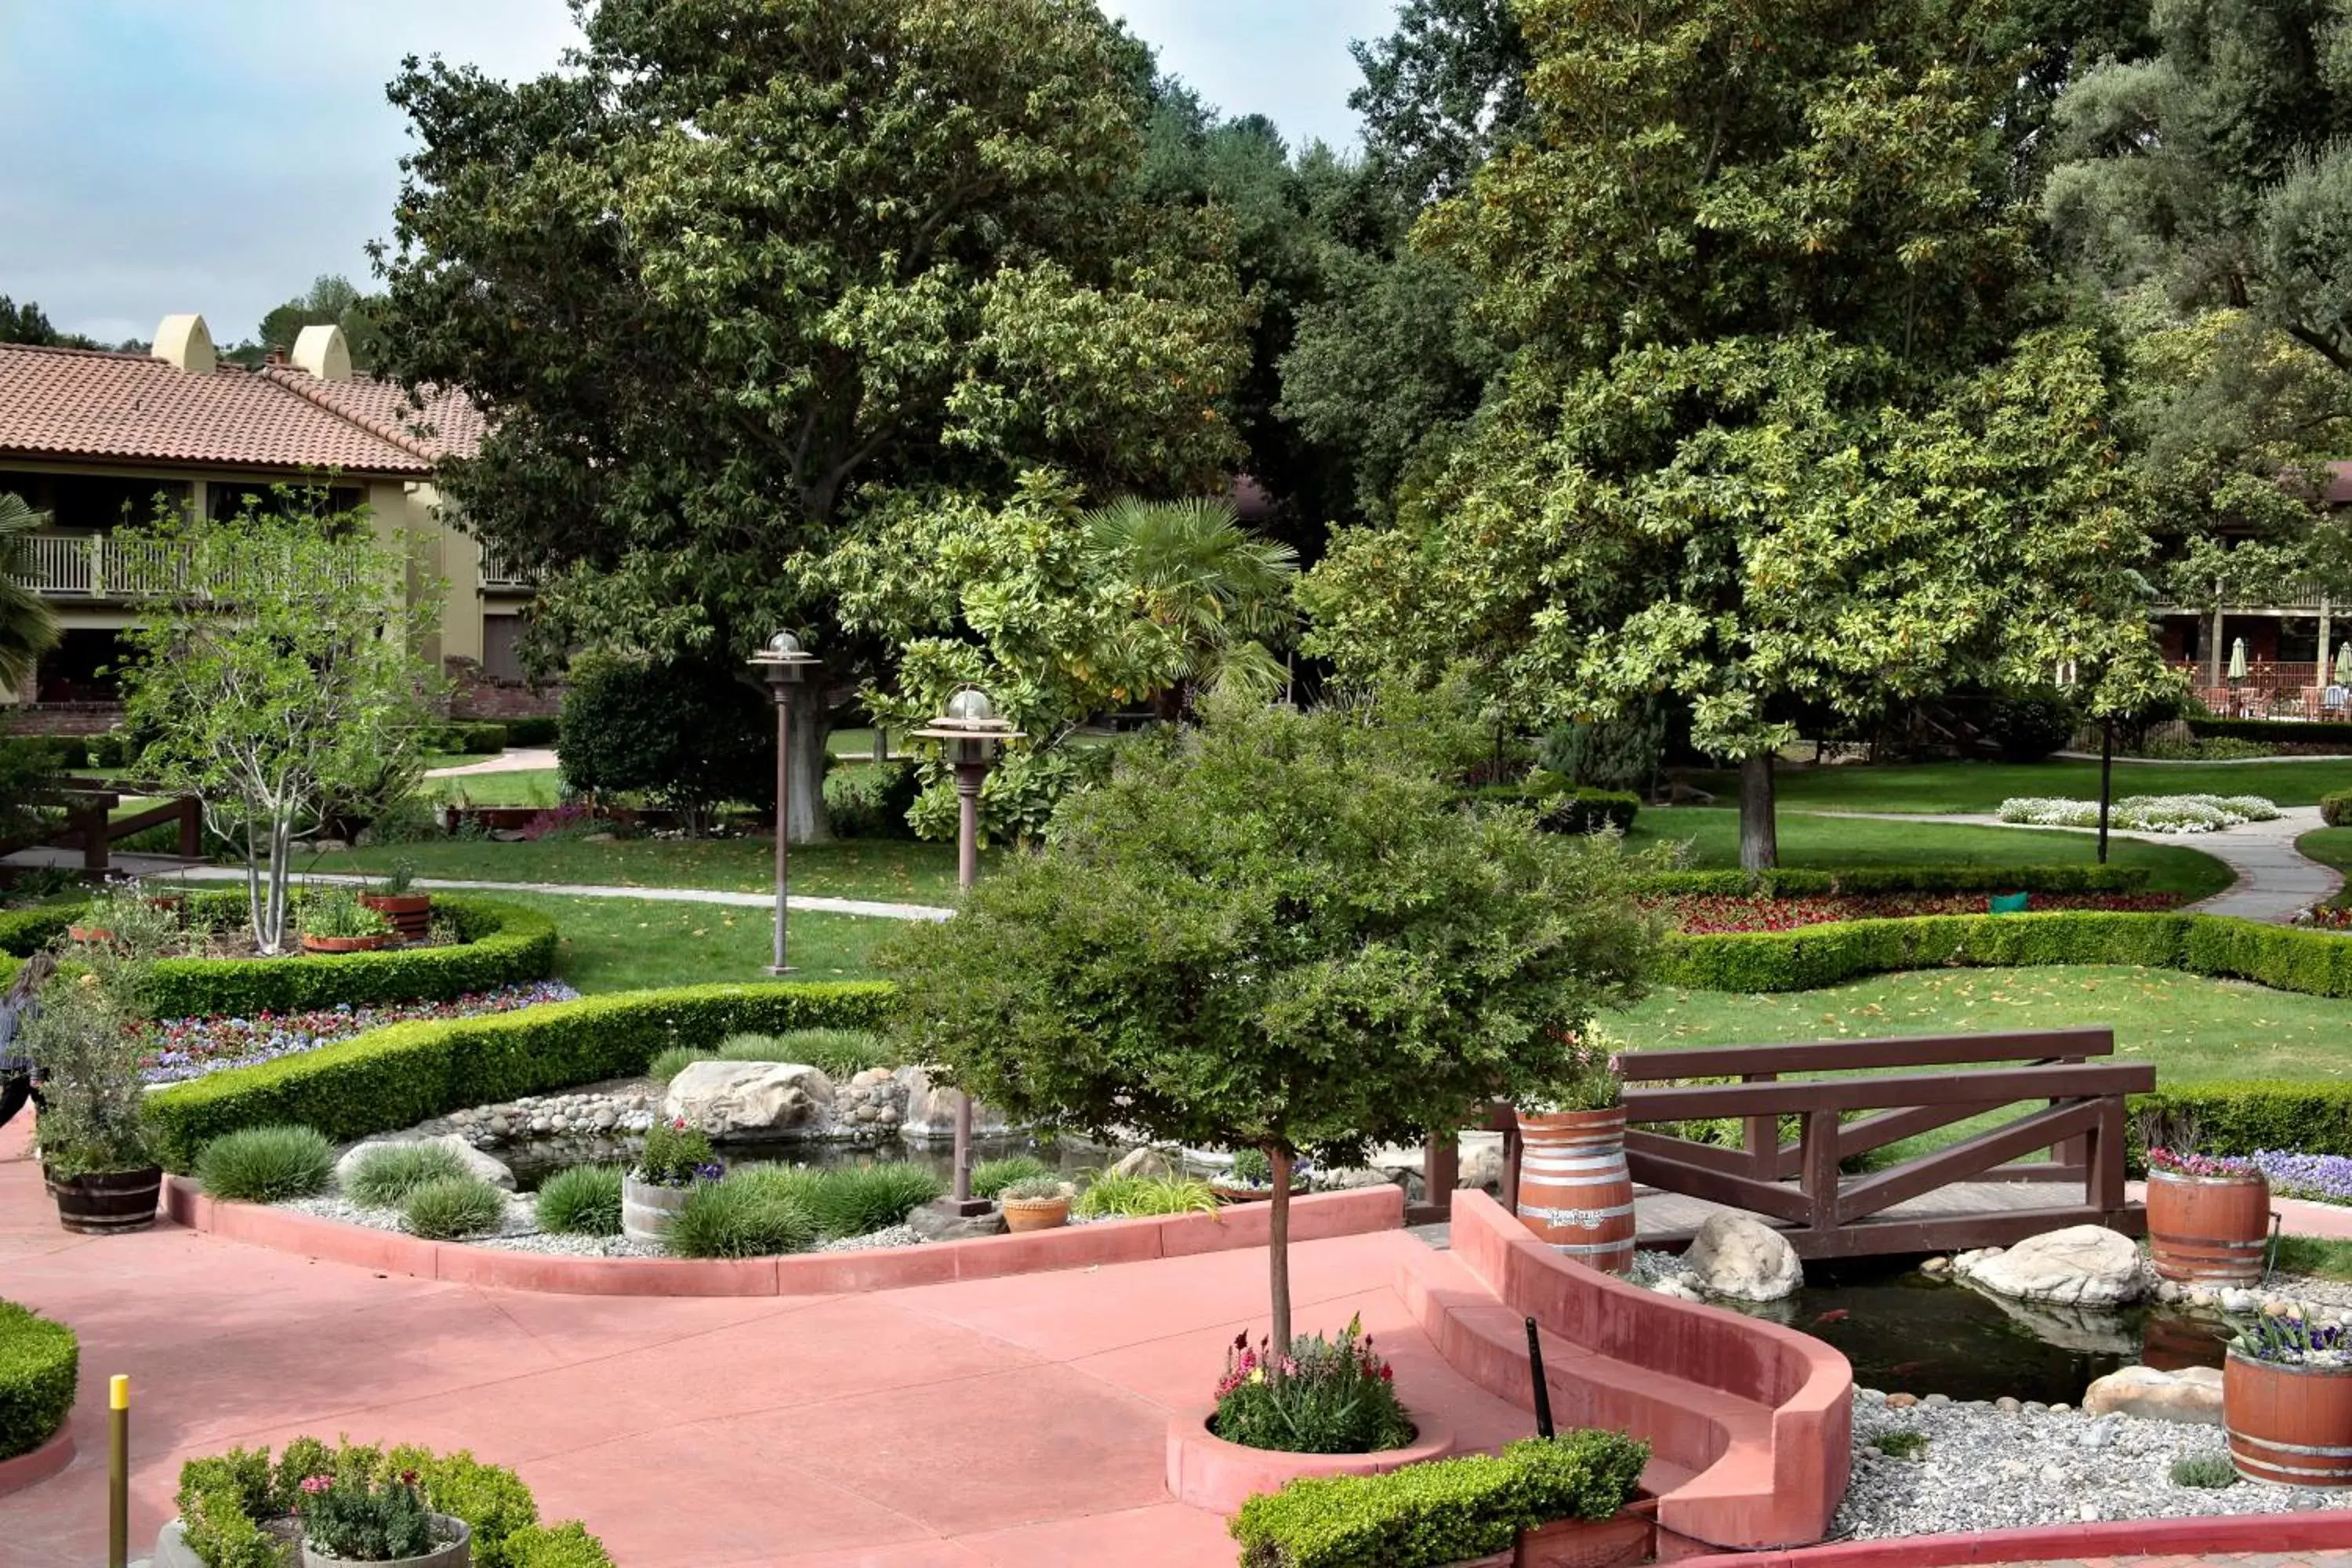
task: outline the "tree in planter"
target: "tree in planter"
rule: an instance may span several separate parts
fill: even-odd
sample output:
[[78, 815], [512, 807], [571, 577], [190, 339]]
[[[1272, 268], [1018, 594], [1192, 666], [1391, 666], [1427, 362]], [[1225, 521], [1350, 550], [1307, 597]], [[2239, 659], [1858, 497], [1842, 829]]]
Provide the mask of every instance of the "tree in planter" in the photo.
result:
[[950, 1068], [960, 1086], [1021, 1119], [1108, 1136], [1117, 1129], [1160, 1142], [1264, 1150], [1273, 1172], [1270, 1275], [1275, 1343], [1291, 1342], [1287, 1255], [1289, 1171], [1296, 1157], [1360, 1163], [1370, 1147], [1456, 1126], [1489, 1101], [1538, 1094], [1569, 1065], [1567, 1042], [1597, 1013], [1639, 994], [1656, 938], [1627, 892], [1628, 862], [1614, 843], [1541, 834], [1529, 813], [1460, 811], [1420, 739], [1357, 707], [1298, 713], [1219, 702], [1200, 729], [1169, 731], [1123, 746], [1110, 782], [1064, 804], [1046, 850], [981, 881], [954, 921], [902, 935], [883, 960], [900, 985], [897, 1026], [912, 1047]]
[[563, 781], [572, 789], [592, 792], [644, 792], [680, 813], [690, 834], [708, 833], [716, 805], [731, 799], [772, 812], [775, 795], [775, 731], [772, 700], [726, 667], [707, 658], [652, 660], [598, 657], [583, 662], [566, 689], [558, 731]]
[[170, 567], [182, 591], [152, 600], [143, 622], [123, 633], [137, 655], [121, 674], [128, 722], [153, 734], [141, 762], [167, 789], [189, 792], [202, 800], [208, 827], [242, 852], [254, 944], [265, 955], [287, 951], [292, 840], [318, 826], [335, 800], [365, 794], [421, 751], [436, 679], [417, 647], [431, 621], [430, 595], [414, 592], [406, 552], [375, 535], [364, 512], [329, 513], [313, 492], [284, 492], [268, 508], [251, 504], [231, 520], [206, 520], [165, 510], [150, 525], [117, 536]]
[[103, 943], [75, 945], [72, 967], [60, 973], [49, 963], [49, 977], [23, 1016], [16, 1047], [31, 1063], [40, 1093], [37, 1134], [42, 1163], [51, 1175], [65, 1178], [147, 1170], [158, 1163], [145, 1116], [145, 1088], [139, 1071], [145, 1047], [132, 1030], [143, 1012], [143, 989], [160, 947], [160, 921], [140, 930], [124, 921], [125, 929]]

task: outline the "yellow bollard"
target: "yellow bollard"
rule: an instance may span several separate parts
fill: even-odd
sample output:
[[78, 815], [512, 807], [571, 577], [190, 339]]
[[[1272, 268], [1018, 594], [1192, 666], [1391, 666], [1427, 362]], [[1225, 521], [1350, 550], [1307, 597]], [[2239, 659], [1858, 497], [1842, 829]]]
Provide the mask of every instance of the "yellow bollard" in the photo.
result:
[[128, 1521], [130, 1379], [125, 1375], [112, 1375], [110, 1385], [110, 1568], [127, 1568], [129, 1541]]

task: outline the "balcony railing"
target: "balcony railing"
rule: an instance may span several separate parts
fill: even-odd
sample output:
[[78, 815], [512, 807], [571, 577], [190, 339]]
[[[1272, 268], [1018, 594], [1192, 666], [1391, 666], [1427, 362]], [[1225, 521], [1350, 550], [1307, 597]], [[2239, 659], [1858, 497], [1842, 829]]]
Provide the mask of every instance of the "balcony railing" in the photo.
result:
[[510, 562], [503, 555], [485, 546], [481, 554], [480, 579], [483, 587], [493, 589], [530, 591], [538, 587], [537, 574]]
[[[2315, 584], [2304, 584], [2292, 586], [2260, 603], [2241, 604], [2233, 601], [2225, 606], [2225, 614], [2271, 614], [2312, 617], [2320, 615], [2326, 597]], [[2198, 615], [2210, 619], [2213, 611], [2208, 606], [2164, 603], [2158, 605], [2157, 613], [2165, 616]], [[2347, 606], [2338, 605], [2332, 607], [2340, 612]]]
[[[26, 563], [18, 579], [45, 597], [121, 601], [163, 597], [209, 597], [221, 594], [222, 581], [200, 582], [187, 545], [103, 533], [89, 535], [33, 535], [26, 540]], [[291, 584], [293, 567], [288, 563], [288, 584]]]

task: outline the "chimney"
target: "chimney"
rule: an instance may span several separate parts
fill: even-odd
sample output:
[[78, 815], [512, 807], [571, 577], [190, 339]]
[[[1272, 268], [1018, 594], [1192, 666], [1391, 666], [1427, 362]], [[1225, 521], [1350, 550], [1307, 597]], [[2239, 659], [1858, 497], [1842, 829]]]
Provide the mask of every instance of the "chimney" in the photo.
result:
[[343, 334], [336, 325], [313, 325], [303, 328], [298, 337], [291, 356], [294, 366], [325, 382], [347, 382], [352, 377], [353, 366]]
[[165, 317], [158, 327], [151, 352], [152, 357], [165, 361], [184, 373], [209, 376], [216, 368], [216, 354], [205, 323], [201, 314], [181, 314]]

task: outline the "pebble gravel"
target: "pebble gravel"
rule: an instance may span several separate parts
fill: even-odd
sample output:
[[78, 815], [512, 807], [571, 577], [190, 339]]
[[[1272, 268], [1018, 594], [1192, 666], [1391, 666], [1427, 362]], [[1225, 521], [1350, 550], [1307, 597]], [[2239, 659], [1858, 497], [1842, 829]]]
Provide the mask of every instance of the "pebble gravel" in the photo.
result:
[[[497, 1234], [467, 1238], [468, 1244], [508, 1250], [585, 1258], [656, 1258], [669, 1256], [661, 1249], [622, 1237], [547, 1233], [538, 1228], [532, 1197], [510, 1194], [504, 1224]], [[331, 1194], [287, 1201], [279, 1206], [322, 1218], [390, 1231], [404, 1231], [398, 1210], [363, 1207]], [[903, 1224], [860, 1236], [822, 1242], [814, 1250], [823, 1252], [857, 1251], [921, 1245], [924, 1239], [910, 1226]]]

